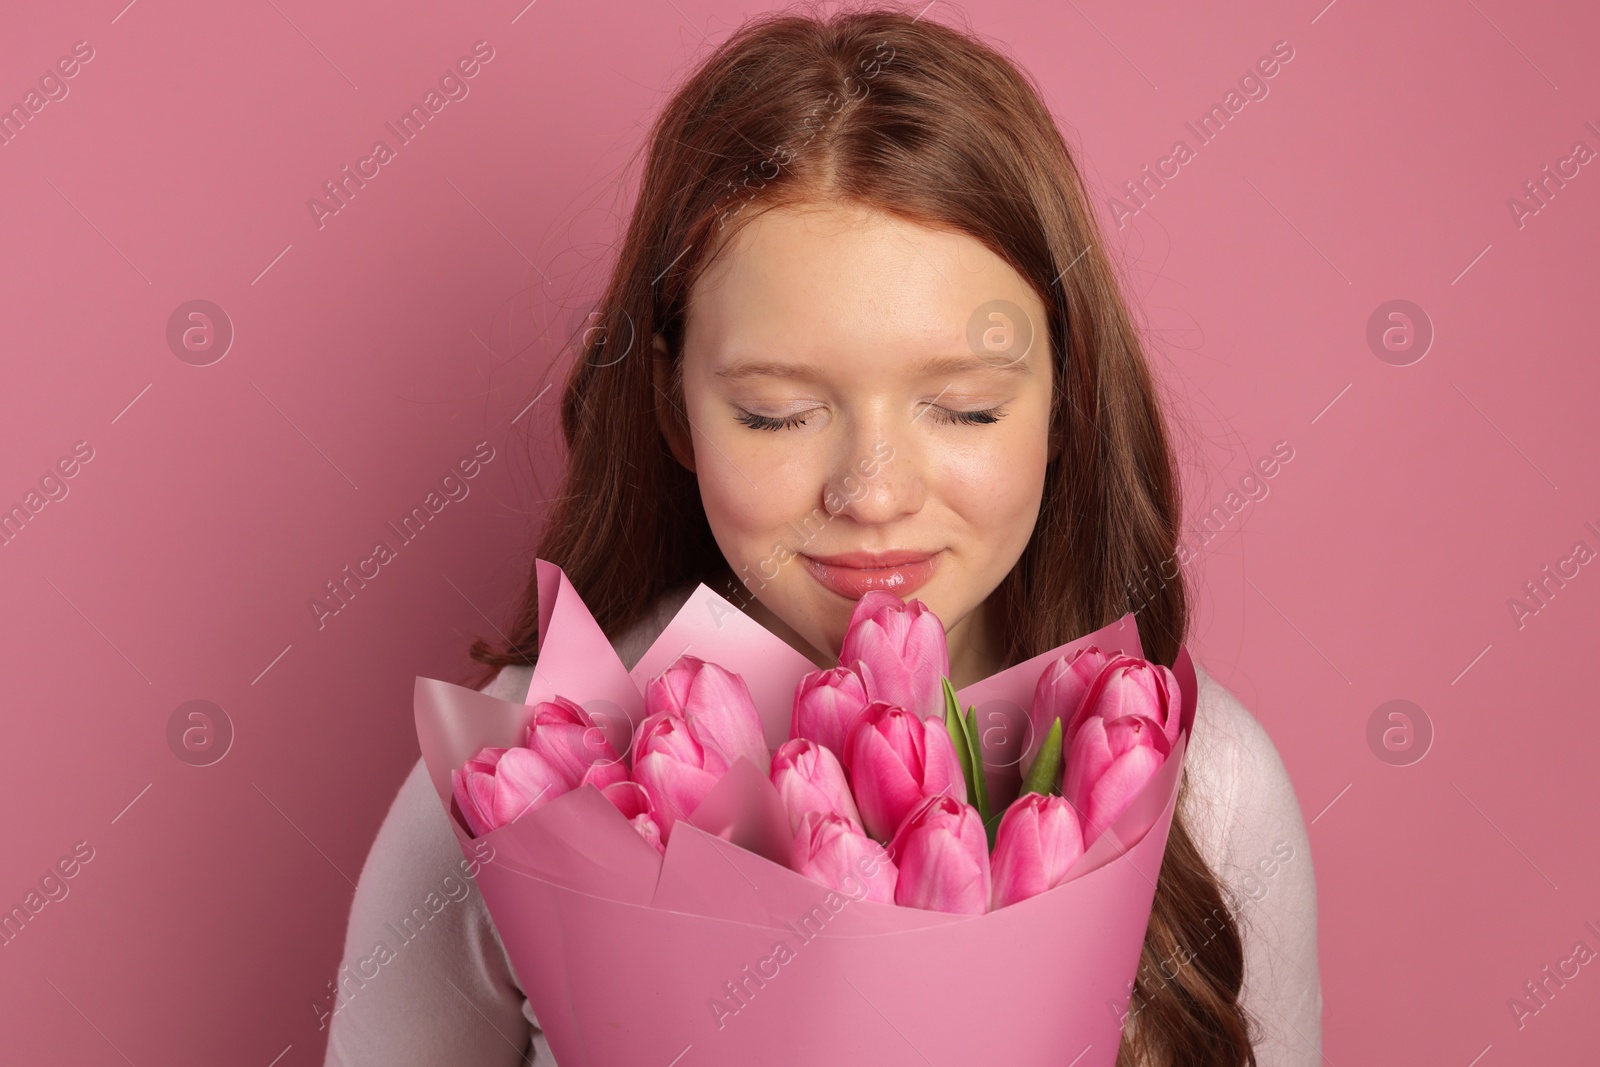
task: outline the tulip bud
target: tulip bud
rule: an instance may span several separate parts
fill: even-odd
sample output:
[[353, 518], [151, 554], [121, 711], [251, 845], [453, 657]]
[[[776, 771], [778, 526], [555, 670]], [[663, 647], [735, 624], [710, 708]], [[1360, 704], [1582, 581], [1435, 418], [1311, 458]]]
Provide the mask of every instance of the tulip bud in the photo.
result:
[[832, 751], [808, 739], [796, 738], [784, 743], [773, 756], [771, 778], [789, 815], [792, 830], [798, 831], [801, 820], [808, 812], [831, 813], [844, 817], [858, 829], [862, 830], [861, 819], [849, 789], [842, 765]]
[[669, 842], [674, 822], [690, 816], [728, 768], [728, 762], [714, 746], [702, 742], [690, 720], [668, 712], [660, 712], [648, 717], [640, 726], [633, 741], [633, 780], [645, 788], [650, 804], [650, 809], [659, 825], [663, 843]]
[[1121, 813], [1161, 767], [1172, 748], [1159, 724], [1141, 716], [1129, 715], [1111, 721], [1094, 715], [1084, 721], [1068, 753], [1063, 795], [1082, 816], [1084, 847], [1090, 846]]
[[928, 797], [905, 817], [888, 848], [899, 869], [894, 901], [897, 905], [964, 914], [982, 914], [988, 909], [991, 892], [991, 875], [987, 836], [976, 809], [950, 795], [937, 794]]
[[626, 778], [626, 771], [610, 742], [585, 709], [570, 699], [556, 695], [552, 700], [536, 703], [525, 736], [525, 747], [533, 750], [558, 769], [572, 787], [588, 779], [599, 786]]
[[764, 775], [769, 772], [770, 760], [759, 715], [744, 680], [736, 673], [688, 654], [683, 654], [648, 684], [645, 694], [646, 716], [666, 712], [693, 720], [696, 733], [703, 743], [714, 745], [730, 766], [740, 755], [749, 758]]
[[869, 699], [893, 704], [911, 711], [924, 718], [944, 715], [942, 680], [950, 672], [945, 629], [936, 615], [918, 599], [907, 603], [887, 590], [870, 590], [857, 601], [842, 642], [839, 663], [860, 673]]
[[635, 781], [622, 780], [605, 786], [601, 791], [630, 823], [639, 834], [658, 852], [664, 852], [665, 845], [661, 829], [650, 809], [649, 796], [645, 789]]
[[869, 705], [849, 736], [847, 771], [864, 827], [871, 836], [881, 841], [891, 838], [907, 813], [927, 796], [944, 792], [963, 803], [968, 799], [961, 767], [950, 737], [941, 720], [926, 720], [903, 708], [876, 701]]
[[1008, 808], [999, 825], [992, 861], [991, 909], [1003, 907], [1060, 885], [1085, 849], [1078, 814], [1064, 797], [1030, 793], [1020, 798]]
[[807, 673], [796, 686], [791, 723], [790, 738], [808, 738], [842, 758], [849, 733], [868, 702], [864, 686], [859, 675], [844, 666]]
[[1182, 701], [1176, 676], [1166, 667], [1138, 658], [1117, 653], [1111, 657], [1096, 675], [1086, 691], [1074, 714], [1065, 722], [1064, 749], [1069, 752], [1078, 731], [1089, 717], [1098, 717], [1110, 721], [1130, 715], [1136, 715], [1150, 720], [1165, 734], [1169, 747], [1176, 743], [1180, 729]]
[[888, 904], [894, 903], [898, 870], [882, 845], [863, 834], [858, 825], [838, 813], [811, 811], [801, 820], [795, 838], [792, 866], [797, 872], [842, 892], [853, 900], [865, 899]]
[[1111, 657], [1097, 647], [1089, 645], [1054, 659], [1039, 676], [1029, 711], [1031, 731], [1027, 750], [1024, 754], [1023, 766], [1029, 766], [1055, 720], [1060, 720], [1064, 731], [1073, 720], [1086, 692]]
[[569, 790], [573, 786], [559, 768], [531, 749], [518, 746], [510, 748], [484, 748], [460, 769], [451, 769], [452, 791], [463, 818], [475, 838], [511, 822], [524, 813]]

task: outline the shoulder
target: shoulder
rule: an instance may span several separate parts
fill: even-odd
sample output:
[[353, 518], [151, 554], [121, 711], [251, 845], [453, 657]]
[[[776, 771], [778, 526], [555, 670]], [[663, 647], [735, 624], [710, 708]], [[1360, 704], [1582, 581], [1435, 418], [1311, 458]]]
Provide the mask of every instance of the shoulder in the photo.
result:
[[1184, 813], [1203, 848], [1208, 842], [1214, 849], [1206, 858], [1215, 862], [1236, 858], [1231, 855], [1248, 831], [1267, 817], [1299, 823], [1301, 817], [1296, 795], [1284, 763], [1268, 732], [1238, 698], [1197, 663], [1195, 668], [1198, 685], [1196, 710], [1184, 772], [1189, 781]]
[[534, 668], [530, 665], [510, 664], [501, 667], [497, 674], [480, 690], [484, 693], [502, 700], [520, 703], [525, 702], [531, 683]]
[[[348, 921], [337, 993], [330, 992], [321, 1023], [330, 1030], [324, 1067], [380, 1061], [402, 1067], [445, 1062], [512, 1063], [531, 1040], [539, 1063], [548, 1060], [548, 1048], [486, 907], [423, 761], [419, 759], [398, 789], [361, 870]], [[691, 592], [693, 586], [669, 592], [615, 643], [630, 669]], [[525, 702], [532, 680], [532, 666], [503, 666], [481, 691], [504, 701]], [[373, 982], [379, 967], [391, 977]]]
[[[507, 1040], [527, 1041], [534, 1030], [530, 1012], [459, 844], [423, 761], [419, 759], [399, 788], [362, 867], [350, 911], [336, 996], [330, 992], [323, 1022], [330, 1030], [326, 1065], [377, 1062], [408, 1066], [453, 1061], [466, 1049], [481, 1063], [499, 1063]], [[501, 690], [515, 682], [502, 670], [484, 691]]]
[[1312, 1066], [1320, 1062], [1320, 1021], [1322, 1002], [1318, 961], [1316, 888], [1308, 832], [1289, 773], [1268, 732], [1235, 695], [1196, 665], [1197, 706], [1185, 768], [1184, 817], [1201, 855], [1218, 877], [1245, 949], [1245, 980], [1240, 999], [1252, 1019], [1261, 1064]]

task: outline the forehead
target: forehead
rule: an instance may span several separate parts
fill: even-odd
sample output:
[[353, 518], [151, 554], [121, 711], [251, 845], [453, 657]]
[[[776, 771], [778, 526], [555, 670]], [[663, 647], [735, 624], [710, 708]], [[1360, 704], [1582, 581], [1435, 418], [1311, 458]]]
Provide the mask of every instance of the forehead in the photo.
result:
[[[739, 228], [697, 282], [690, 304], [685, 354], [711, 372], [751, 359], [791, 358], [821, 364], [856, 361], [871, 353], [874, 365], [892, 364], [897, 357], [919, 361], [932, 354], [971, 355], [974, 321], [1000, 301], [1020, 309], [1040, 341], [1044, 335], [1043, 307], [1027, 282], [981, 242], [967, 234], [928, 227], [859, 205], [830, 204], [773, 208]], [[1034, 342], [1030, 364], [1047, 348]]]

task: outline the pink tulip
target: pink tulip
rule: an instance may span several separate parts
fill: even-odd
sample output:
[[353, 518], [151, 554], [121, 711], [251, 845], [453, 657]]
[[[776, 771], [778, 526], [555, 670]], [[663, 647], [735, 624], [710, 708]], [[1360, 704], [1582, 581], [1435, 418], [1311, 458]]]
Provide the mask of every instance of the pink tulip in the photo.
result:
[[1056, 719], [1062, 720], [1063, 732], [1073, 720], [1085, 694], [1111, 657], [1097, 647], [1090, 644], [1053, 660], [1039, 676], [1029, 711], [1030, 733], [1028, 748], [1024, 756], [1023, 766], [1029, 766]]
[[1165, 735], [1169, 746], [1176, 743], [1180, 729], [1182, 702], [1177, 679], [1169, 668], [1139, 658], [1117, 653], [1110, 657], [1089, 686], [1072, 717], [1064, 722], [1063, 750], [1069, 749], [1079, 730], [1091, 716], [1111, 721], [1130, 715], [1137, 715], [1151, 720]]
[[598, 761], [589, 765], [577, 785], [592, 785], [601, 790], [615, 784], [628, 781], [628, 771], [619, 758], [616, 762]]
[[764, 737], [762, 724], [744, 680], [738, 674], [688, 654], [683, 654], [647, 685], [645, 696], [646, 716], [666, 712], [693, 720], [697, 735], [703, 742], [714, 745], [730, 765], [740, 756], [747, 756], [764, 775], [769, 772], [770, 758]]
[[802, 819], [796, 833], [792, 866], [797, 872], [840, 891], [855, 899], [866, 899], [888, 904], [894, 903], [898, 869], [881, 844], [864, 835], [857, 824], [837, 813], [811, 811]]
[[626, 770], [601, 728], [597, 726], [587, 711], [572, 700], [557, 695], [552, 700], [537, 703], [525, 736], [525, 745], [561, 771], [572, 787], [586, 780], [599, 787], [627, 778]]
[[663, 843], [669, 842], [674, 822], [690, 816], [728, 768], [730, 762], [717, 747], [702, 740], [694, 721], [664, 710], [646, 718], [635, 734], [633, 742], [633, 780], [645, 788], [651, 811], [660, 827]]
[[830, 750], [842, 759], [846, 740], [850, 731], [868, 702], [864, 686], [859, 675], [844, 666], [810, 672], [801, 679], [796, 688], [789, 737], [809, 739]]
[[1172, 748], [1166, 734], [1155, 721], [1136, 714], [1110, 720], [1092, 715], [1083, 722], [1067, 754], [1063, 795], [1082, 816], [1084, 845], [1089, 846], [1107, 829], [1162, 765]]
[[1030, 793], [1021, 797], [1006, 810], [998, 828], [992, 862], [991, 909], [1003, 907], [1060, 885], [1084, 851], [1079, 815], [1064, 797]]
[[982, 914], [988, 909], [991, 892], [990, 860], [986, 834], [976, 809], [952, 796], [937, 794], [925, 799], [905, 817], [888, 848], [899, 868], [894, 902], [898, 905], [965, 914]]
[[665, 845], [661, 829], [651, 812], [648, 792], [637, 782], [624, 780], [607, 785], [601, 791], [630, 823], [641, 836], [659, 852], [664, 852]]
[[813, 741], [803, 738], [793, 738], [779, 747], [772, 760], [771, 781], [778, 791], [790, 818], [792, 830], [798, 831], [801, 820], [809, 812], [837, 814], [845, 818], [863, 833], [861, 819], [849, 789], [842, 765], [833, 752]]
[[451, 775], [454, 798], [473, 836], [480, 836], [511, 822], [524, 813], [571, 789], [575, 783], [568, 780], [559, 768], [531, 749], [518, 746], [509, 748], [484, 748], [460, 769], [452, 769]]
[[946, 793], [964, 804], [967, 798], [965, 780], [952, 743], [941, 719], [924, 719], [900, 707], [877, 701], [869, 704], [848, 739], [846, 768], [865, 830], [880, 842], [893, 836], [905, 815], [928, 795]]
[[843, 638], [839, 662], [861, 674], [868, 698], [906, 708], [923, 718], [944, 716], [942, 680], [950, 671], [945, 631], [939, 618], [919, 600], [905, 601], [887, 590], [870, 590], [858, 600]]

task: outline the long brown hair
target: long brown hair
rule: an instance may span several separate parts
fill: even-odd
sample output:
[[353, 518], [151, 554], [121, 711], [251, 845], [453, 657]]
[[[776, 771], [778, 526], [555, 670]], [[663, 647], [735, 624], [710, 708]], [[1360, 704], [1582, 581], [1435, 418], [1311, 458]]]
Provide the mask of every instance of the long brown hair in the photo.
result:
[[[687, 582], [713, 581], [726, 568], [701, 506], [695, 476], [671, 457], [656, 412], [681, 428], [684, 415], [678, 374], [664, 392], [653, 376], [650, 337], [660, 334], [676, 367], [692, 287], [733, 227], [774, 206], [833, 199], [871, 206], [924, 225], [960, 231], [981, 241], [1031, 283], [1045, 307], [1056, 390], [1051, 426], [1063, 449], [1047, 468], [1041, 511], [1029, 546], [989, 600], [1010, 664], [1037, 655], [1134, 611], [1147, 657], [1171, 666], [1187, 632], [1188, 606], [1177, 550], [1181, 519], [1177, 470], [1146, 359], [1070, 152], [1031, 79], [994, 48], [966, 33], [899, 9], [879, 7], [820, 16], [779, 11], [754, 17], [713, 50], [668, 101], [648, 139], [644, 174], [620, 252], [590, 329], [583, 334], [560, 406], [568, 466], [535, 554], [561, 566], [605, 632], [614, 638], [643, 616], [660, 595]], [[1119, 1065], [1254, 1065], [1250, 1025], [1239, 1003], [1244, 953], [1230, 905], [1187, 831], [1179, 797], [1138, 972], [1125, 1013]], [[470, 651], [487, 679], [499, 666], [533, 663], [538, 630], [537, 582], [531, 573], [506, 649], [477, 640]]]

